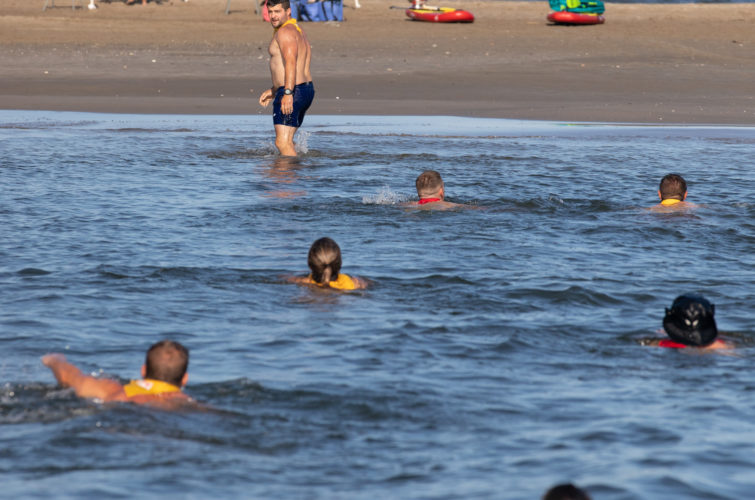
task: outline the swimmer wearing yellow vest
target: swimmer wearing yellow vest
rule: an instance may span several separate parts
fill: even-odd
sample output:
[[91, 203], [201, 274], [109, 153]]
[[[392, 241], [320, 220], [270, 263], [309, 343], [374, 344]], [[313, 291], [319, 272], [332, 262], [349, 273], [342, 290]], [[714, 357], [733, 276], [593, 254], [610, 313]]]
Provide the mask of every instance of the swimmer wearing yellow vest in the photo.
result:
[[312, 274], [305, 278], [293, 278], [292, 281], [297, 283], [327, 287], [339, 290], [354, 290], [367, 288], [366, 280], [340, 273], [342, 262], [340, 248], [335, 241], [330, 238], [324, 237], [313, 242], [308, 254], [308, 265]]
[[178, 342], [163, 340], [151, 346], [147, 353], [145, 363], [142, 367], [143, 380], [133, 380], [125, 386], [112, 379], [100, 379], [83, 374], [79, 369], [67, 361], [62, 354], [49, 354], [42, 357], [42, 362], [52, 370], [53, 374], [61, 386], [73, 388], [79, 397], [96, 399], [105, 402], [116, 401], [129, 402], [159, 407], [163, 409], [176, 409], [187, 403], [195, 403], [192, 399], [182, 391], [182, 387], [188, 382], [187, 372], [189, 356], [188, 350]]
[[695, 208], [698, 206], [685, 201], [687, 196], [687, 185], [685, 180], [681, 175], [675, 174], [668, 174], [662, 178], [659, 186], [658, 195], [661, 201], [659, 204], [651, 208], [652, 211], [661, 212], [670, 212], [681, 211]]
[[703, 350], [732, 349], [734, 345], [718, 337], [718, 331], [715, 320], [715, 306], [701, 295], [691, 293], [681, 295], [675, 299], [670, 309], [666, 308], [663, 323], [664, 330], [669, 337], [665, 339], [646, 339], [641, 342], [644, 345], [678, 349], [689, 348], [697, 348]]

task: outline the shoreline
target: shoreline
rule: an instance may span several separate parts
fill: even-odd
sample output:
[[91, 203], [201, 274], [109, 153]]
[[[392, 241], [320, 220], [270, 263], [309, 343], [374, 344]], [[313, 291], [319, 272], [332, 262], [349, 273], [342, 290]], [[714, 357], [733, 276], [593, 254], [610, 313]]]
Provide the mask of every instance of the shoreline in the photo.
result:
[[[357, 10], [346, 0], [343, 23], [302, 23], [312, 43], [316, 96], [310, 115], [439, 115], [580, 122], [755, 125], [755, 97], [751, 80], [755, 70], [755, 4], [607, 4], [605, 25], [576, 27], [554, 26], [546, 23], [547, 3], [450, 1], [443, 4], [468, 9], [477, 15], [474, 24], [443, 25], [408, 21], [401, 10], [390, 10], [391, 0], [368, 0]], [[0, 14], [0, 109], [160, 114], [270, 114], [256, 103], [260, 91], [270, 85], [266, 51], [272, 29], [253, 14], [253, 2], [233, 0], [227, 17], [223, 6], [210, 0], [129, 6], [119, 3], [102, 3], [96, 11], [58, 7], [42, 13], [40, 5], [23, 0], [9, 0]]]
[[[715, 123], [659, 123], [604, 121], [571, 121], [484, 117], [469, 117], [454, 115], [364, 114], [319, 114], [307, 114], [308, 120], [300, 129], [306, 133], [316, 132], [324, 127], [331, 131], [336, 130], [344, 133], [359, 132], [365, 129], [372, 133], [393, 135], [398, 134], [469, 136], [527, 136], [544, 134], [559, 135], [601, 134], [608, 130], [613, 135], [618, 131], [644, 130], [644, 134], [660, 133], [686, 137], [702, 134], [715, 134], [710, 137], [739, 137], [748, 139], [755, 130], [755, 125]], [[153, 112], [141, 113], [126, 111], [112, 112], [104, 111], [31, 109], [0, 109], [0, 119], [7, 120], [4, 127], [13, 128], [30, 123], [73, 119], [96, 123], [142, 123], [146, 120], [189, 120], [201, 122], [205, 120], [211, 123], [221, 119], [226, 123], [247, 123], [266, 126], [272, 124], [271, 117], [266, 114], [251, 115], [247, 114], [193, 113], [179, 112], [173, 113]], [[369, 120], [360, 121], [363, 116]]]

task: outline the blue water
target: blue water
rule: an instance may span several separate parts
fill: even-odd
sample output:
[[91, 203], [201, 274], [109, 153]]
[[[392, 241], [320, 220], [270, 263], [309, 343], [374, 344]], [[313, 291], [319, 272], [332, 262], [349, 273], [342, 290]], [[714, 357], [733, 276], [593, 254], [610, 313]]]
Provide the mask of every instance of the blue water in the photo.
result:
[[[555, 483], [573, 481], [599, 499], [747, 499], [755, 487], [755, 447], [753, 351], [755, 283], [755, 128], [575, 124], [439, 117], [308, 117], [299, 139], [300, 161], [284, 161], [274, 155], [270, 117], [145, 116], [5, 111], [0, 112], [0, 377], [0, 475], [4, 498], [77, 498], [128, 497], [310, 499], [534, 499]], [[128, 405], [103, 405], [80, 400], [57, 385], [38, 357], [59, 350], [87, 372], [126, 380], [137, 377], [148, 345], [167, 336], [191, 348], [188, 393], [212, 407], [211, 411], [171, 413]], [[658, 335], [664, 310], [679, 293], [698, 290], [715, 303], [718, 325], [739, 347], [730, 355], [642, 347], [638, 340]], [[368, 290], [346, 294], [288, 284], [285, 276], [305, 275], [309, 244], [327, 234], [341, 245], [345, 272], [371, 281]], [[400, 205], [415, 198], [414, 178], [430, 167], [443, 173], [449, 200], [474, 207], [446, 212], [416, 211]], [[689, 201], [702, 205], [694, 214], [649, 213], [661, 176], [678, 171], [689, 181]]]

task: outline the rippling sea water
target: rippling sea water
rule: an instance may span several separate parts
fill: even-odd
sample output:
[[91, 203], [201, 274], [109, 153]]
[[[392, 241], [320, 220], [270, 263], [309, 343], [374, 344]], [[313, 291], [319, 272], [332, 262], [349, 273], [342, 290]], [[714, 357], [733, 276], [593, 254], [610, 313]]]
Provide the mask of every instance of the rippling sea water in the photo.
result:
[[[433, 117], [308, 117], [299, 141], [303, 154], [297, 162], [275, 157], [269, 117], [144, 116], [0, 111], [0, 377], [0, 472], [7, 497], [48, 498], [154, 497], [296, 499], [533, 499], [555, 483], [573, 481], [599, 499], [748, 498], [755, 487], [755, 448], [753, 352], [755, 280], [754, 128], [575, 124]], [[189, 394], [213, 407], [211, 411], [169, 413], [127, 405], [102, 405], [80, 400], [58, 387], [38, 357], [58, 350], [86, 371], [126, 380], [136, 378], [148, 345], [167, 336], [191, 348]], [[637, 340], [658, 335], [664, 308], [684, 291], [700, 291], [716, 304], [718, 325], [740, 346], [730, 356], [642, 347]], [[307, 274], [306, 253], [314, 239], [328, 235], [341, 245], [345, 272], [370, 280], [368, 290], [345, 294], [287, 284], [285, 276]], [[416, 199], [414, 179], [425, 168], [441, 171], [449, 199], [475, 208], [443, 212], [410, 210], [400, 204]], [[661, 176], [678, 171], [689, 181], [689, 201], [703, 205], [691, 214], [650, 214]]]

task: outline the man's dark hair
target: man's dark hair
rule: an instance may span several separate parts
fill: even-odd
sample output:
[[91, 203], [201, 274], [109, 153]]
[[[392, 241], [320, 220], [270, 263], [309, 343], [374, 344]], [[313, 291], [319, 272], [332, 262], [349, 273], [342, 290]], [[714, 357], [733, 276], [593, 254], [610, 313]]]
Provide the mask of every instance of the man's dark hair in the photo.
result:
[[289, 9], [290, 7], [290, 1], [288, 0], [267, 0], [267, 4], [268, 8], [281, 4], [284, 9]]
[[189, 353], [187, 349], [179, 343], [171, 340], [164, 340], [152, 345], [147, 352], [145, 364], [146, 368], [145, 378], [163, 381], [177, 386], [181, 386], [183, 377], [187, 370], [189, 359]]
[[659, 187], [662, 200], [669, 199], [675, 199], [682, 200], [684, 199], [684, 195], [687, 191], [687, 185], [685, 180], [681, 175], [675, 174], [668, 174], [662, 178]]

